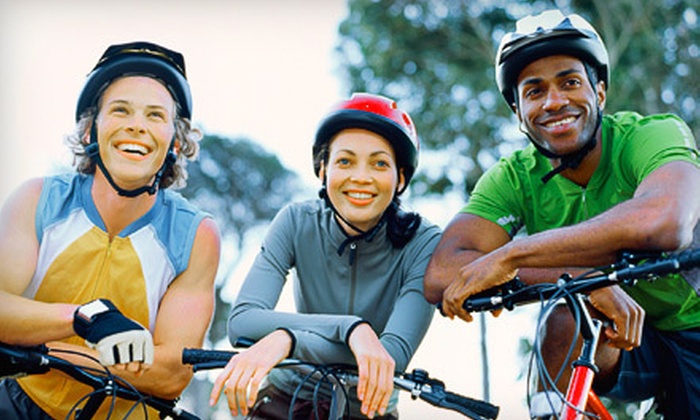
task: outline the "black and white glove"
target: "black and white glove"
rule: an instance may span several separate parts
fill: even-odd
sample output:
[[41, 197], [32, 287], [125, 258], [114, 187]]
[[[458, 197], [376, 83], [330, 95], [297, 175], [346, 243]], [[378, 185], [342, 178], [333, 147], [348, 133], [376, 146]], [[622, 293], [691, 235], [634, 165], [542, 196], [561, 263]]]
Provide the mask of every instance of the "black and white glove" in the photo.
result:
[[122, 363], [141, 362], [149, 365], [153, 363], [154, 353], [154, 347], [152, 337], [148, 330], [136, 322], [124, 316], [113, 303], [105, 299], [97, 299], [86, 304], [79, 306], [74, 315], [73, 327], [77, 335], [85, 339], [87, 344], [98, 351], [100, 363], [105, 366], [109, 366]]

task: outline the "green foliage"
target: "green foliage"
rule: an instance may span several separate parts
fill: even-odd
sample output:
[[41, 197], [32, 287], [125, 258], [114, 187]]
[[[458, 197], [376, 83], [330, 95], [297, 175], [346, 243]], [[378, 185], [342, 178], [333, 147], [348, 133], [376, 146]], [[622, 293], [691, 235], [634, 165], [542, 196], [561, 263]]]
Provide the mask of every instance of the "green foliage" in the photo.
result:
[[640, 0], [536, 1], [476, 0], [472, 1], [428, 0], [349, 0], [349, 16], [339, 25], [340, 40], [337, 50], [349, 91], [368, 91], [393, 97], [410, 112], [415, 121], [424, 151], [445, 152], [441, 167], [421, 168], [411, 187], [419, 194], [442, 194], [454, 190], [465, 193], [471, 190], [478, 177], [497, 159], [526, 144], [524, 137], [518, 132], [515, 118], [496, 88], [493, 65], [496, 47], [502, 35], [514, 27], [514, 21], [523, 16], [557, 6], [566, 12], [576, 12], [587, 18], [598, 28], [610, 51], [612, 70], [611, 84], [606, 108], [608, 112], [625, 109], [635, 110], [641, 113], [672, 112], [681, 116], [697, 134], [700, 129], [700, 84], [692, 80], [700, 69], [700, 32], [698, 0], [668, 0], [653, 2]]
[[232, 140], [216, 136], [205, 136], [200, 144], [200, 154], [198, 160], [188, 166], [189, 179], [183, 194], [216, 218], [224, 235], [235, 236], [240, 244], [247, 229], [265, 221], [269, 221], [283, 205], [291, 199], [291, 194], [298, 181], [297, 175], [284, 167], [276, 156], [266, 151], [254, 142], [243, 139]]
[[[200, 152], [198, 160], [188, 165], [189, 176], [186, 187], [180, 192], [205, 211], [209, 212], [217, 222], [224, 242], [232, 242], [236, 252], [240, 251], [246, 234], [250, 229], [270, 221], [281, 207], [292, 199], [292, 193], [298, 190], [300, 182], [297, 175], [284, 167], [276, 156], [266, 151], [252, 141], [241, 139], [234, 140], [216, 136], [205, 136], [200, 143]], [[214, 318], [210, 331], [210, 340], [215, 343], [226, 337], [227, 329], [226, 325], [231, 305], [221, 298], [220, 291], [224, 284], [218, 284], [216, 307]], [[223, 258], [218, 275], [226, 281], [237, 262], [235, 258], [229, 260]]]

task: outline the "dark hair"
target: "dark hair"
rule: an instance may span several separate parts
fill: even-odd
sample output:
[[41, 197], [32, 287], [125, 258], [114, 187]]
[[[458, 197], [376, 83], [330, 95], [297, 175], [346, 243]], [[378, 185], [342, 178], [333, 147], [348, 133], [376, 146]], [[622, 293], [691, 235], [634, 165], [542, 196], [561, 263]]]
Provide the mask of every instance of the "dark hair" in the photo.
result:
[[[414, 236], [421, 222], [421, 217], [418, 213], [412, 212], [407, 212], [401, 209], [401, 203], [398, 190], [385, 211], [383, 216], [387, 224], [387, 235], [390, 241], [395, 248], [403, 248]], [[314, 148], [313, 163], [315, 168], [320, 168], [321, 164], [328, 165], [330, 142], [324, 142]], [[319, 192], [319, 197], [325, 200], [327, 205], [336, 211], [329, 198], [325, 185], [325, 179], [322, 179], [323, 184]]]
[[387, 224], [387, 236], [394, 247], [400, 249], [404, 247], [414, 236], [421, 223], [422, 218], [417, 212], [407, 212], [402, 210], [400, 206], [400, 199], [395, 196], [385, 213]]

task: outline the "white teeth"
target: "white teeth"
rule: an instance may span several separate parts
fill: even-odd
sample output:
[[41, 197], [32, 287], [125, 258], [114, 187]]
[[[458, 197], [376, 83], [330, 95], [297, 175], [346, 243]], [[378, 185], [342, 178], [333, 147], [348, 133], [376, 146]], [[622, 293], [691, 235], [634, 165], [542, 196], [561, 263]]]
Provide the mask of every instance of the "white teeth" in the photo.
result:
[[148, 149], [144, 146], [136, 144], [130, 143], [122, 143], [117, 146], [117, 148], [121, 151], [123, 151], [131, 153], [138, 153], [144, 155], [148, 153]]
[[575, 119], [575, 117], [569, 117], [562, 120], [557, 121], [555, 122], [549, 123], [546, 125], [548, 128], [552, 128], [556, 127], [573, 122]]
[[348, 193], [348, 196], [352, 198], [359, 199], [368, 199], [372, 197], [372, 195], [367, 193], [351, 192], [352, 193]]

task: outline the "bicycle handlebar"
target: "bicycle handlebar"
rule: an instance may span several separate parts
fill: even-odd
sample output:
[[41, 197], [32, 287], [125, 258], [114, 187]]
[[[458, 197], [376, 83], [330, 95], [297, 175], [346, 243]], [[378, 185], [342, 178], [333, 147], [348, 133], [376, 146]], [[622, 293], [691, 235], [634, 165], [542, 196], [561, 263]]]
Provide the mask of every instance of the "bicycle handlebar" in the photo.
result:
[[526, 285], [516, 278], [502, 285], [477, 294], [466, 299], [463, 303], [463, 308], [469, 312], [475, 312], [495, 310], [504, 308], [510, 310], [517, 306], [551, 298], [557, 294], [574, 293], [583, 293], [620, 283], [632, 285], [639, 280], [651, 281], [659, 277], [695, 268], [700, 267], [700, 248], [669, 255], [659, 255], [646, 259], [650, 255], [639, 255], [629, 254], [616, 263], [609, 267], [602, 267], [596, 270], [604, 273], [597, 275], [585, 275], [571, 279], [564, 274], [557, 283], [541, 283], [530, 285]]
[[[108, 390], [107, 394], [97, 392], [93, 395], [112, 395], [127, 400], [145, 403], [163, 415], [180, 420], [198, 420], [198, 417], [176, 406], [175, 401], [143, 394], [139, 392], [117, 376], [110, 373], [107, 369], [101, 370], [79, 365], [51, 354], [52, 350], [45, 345], [33, 346], [17, 346], [0, 343], [0, 377], [19, 377], [28, 375], [45, 373], [51, 369], [59, 370], [80, 382], [92, 387], [95, 391]], [[93, 414], [85, 412], [81, 417], [91, 418]], [[71, 351], [59, 351], [61, 352], [77, 354]]]
[[[419, 398], [434, 406], [455, 411], [475, 420], [490, 419], [496, 419], [500, 408], [487, 402], [466, 397], [446, 390], [443, 382], [429, 377], [428, 372], [420, 369], [415, 369], [410, 373], [396, 374], [394, 378], [394, 387], [410, 392], [413, 399]], [[182, 358], [182, 363], [192, 365], [194, 371], [223, 368], [226, 364], [237, 352], [233, 351], [224, 351], [197, 349], [183, 349]], [[357, 368], [347, 365], [330, 365], [326, 367], [333, 371], [336, 376], [342, 378], [345, 383], [357, 383], [358, 376], [351, 372]], [[293, 359], [287, 359], [276, 366], [284, 367], [305, 365], [316, 367], [320, 365]]]

